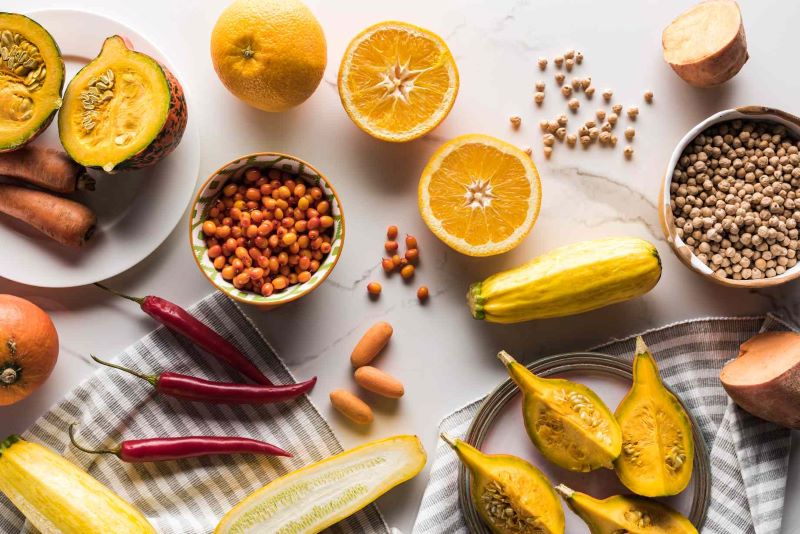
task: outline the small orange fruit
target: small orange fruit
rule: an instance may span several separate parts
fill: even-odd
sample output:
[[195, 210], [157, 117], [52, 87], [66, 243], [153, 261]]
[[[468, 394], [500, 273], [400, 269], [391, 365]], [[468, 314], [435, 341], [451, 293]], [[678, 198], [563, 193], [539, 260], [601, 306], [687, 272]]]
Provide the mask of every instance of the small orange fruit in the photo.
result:
[[423, 219], [434, 234], [451, 248], [469, 256], [488, 256], [508, 251], [519, 244], [532, 228], [538, 216], [541, 202], [541, 184], [537, 169], [530, 156], [515, 146], [487, 135], [471, 134], [452, 139], [437, 150], [422, 173], [418, 193], [418, 204]]
[[404, 142], [423, 136], [437, 126], [448, 114], [454, 103], [459, 87], [458, 73], [454, 59], [444, 41], [432, 32], [408, 23], [388, 21], [376, 24], [363, 31], [351, 41], [342, 59], [338, 79], [339, 94], [345, 110], [356, 125], [368, 134], [385, 141]]

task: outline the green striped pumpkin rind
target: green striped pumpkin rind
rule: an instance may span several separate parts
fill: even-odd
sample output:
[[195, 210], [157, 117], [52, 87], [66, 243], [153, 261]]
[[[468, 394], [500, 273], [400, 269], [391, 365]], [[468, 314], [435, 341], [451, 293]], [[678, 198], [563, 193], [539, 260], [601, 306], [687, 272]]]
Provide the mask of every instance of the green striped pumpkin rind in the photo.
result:
[[[206, 188], [201, 194], [192, 210], [192, 250], [202, 270], [213, 283], [224, 292], [245, 301], [259, 304], [278, 305], [297, 297], [318, 284], [332, 268], [342, 249], [343, 224], [340, 207], [332, 191], [325, 180], [312, 168], [301, 162], [285, 156], [254, 155], [235, 160], [217, 173], [217, 179], [211, 180]], [[238, 290], [229, 282], [223, 279], [220, 272], [216, 270], [207, 255], [201, 227], [214, 200], [231, 177], [241, 174], [248, 167], [254, 165], [266, 169], [277, 168], [283, 171], [300, 175], [304, 180], [320, 187], [331, 204], [332, 214], [334, 221], [334, 229], [330, 252], [308, 282], [291, 286], [284, 290], [267, 297], [254, 293]]]

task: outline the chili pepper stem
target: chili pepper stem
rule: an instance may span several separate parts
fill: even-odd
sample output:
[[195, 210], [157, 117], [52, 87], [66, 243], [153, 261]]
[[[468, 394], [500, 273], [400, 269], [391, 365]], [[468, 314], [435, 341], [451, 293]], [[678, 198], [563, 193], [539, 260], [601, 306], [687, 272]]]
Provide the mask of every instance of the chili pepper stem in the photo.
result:
[[75, 428], [77, 425], [77, 423], [71, 423], [69, 427], [69, 435], [72, 445], [83, 452], [91, 454], [112, 454], [118, 457], [120, 456], [120, 449], [119, 447], [112, 449], [90, 449], [83, 446], [78, 443], [75, 438]]
[[102, 365], [120, 370], [127, 373], [147, 381], [153, 386], [157, 386], [158, 380], [159, 379], [157, 375], [147, 375], [122, 366], [117, 364], [113, 364], [113, 363], [102, 360], [94, 355], [90, 353], [90, 357], [96, 362]]
[[144, 301], [144, 297], [135, 297], [128, 295], [122, 293], [112, 289], [102, 284], [98, 283], [94, 283], [94, 285], [104, 290], [122, 298], [138, 303], [140, 305], [142, 305]]

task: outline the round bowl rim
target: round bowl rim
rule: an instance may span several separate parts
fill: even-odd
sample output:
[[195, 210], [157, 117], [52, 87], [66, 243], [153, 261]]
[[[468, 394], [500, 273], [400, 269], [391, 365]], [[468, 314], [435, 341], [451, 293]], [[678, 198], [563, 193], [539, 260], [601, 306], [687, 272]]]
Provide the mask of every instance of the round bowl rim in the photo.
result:
[[238, 302], [263, 309], [270, 309], [290, 303], [312, 292], [324, 282], [335, 268], [343, 252], [346, 232], [346, 224], [341, 200], [337, 191], [328, 177], [315, 166], [303, 159], [287, 153], [274, 151], [259, 151], [241, 155], [230, 160], [220, 166], [205, 179], [198, 189], [193, 198], [188, 218], [188, 234], [190, 249], [194, 246], [192, 234], [193, 230], [192, 224], [195, 212], [201, 197], [208, 188], [210, 183], [219, 176], [224, 169], [239, 161], [254, 157], [265, 156], [270, 157], [274, 156], [290, 159], [311, 169], [323, 180], [332, 193], [339, 212], [339, 224], [341, 228], [341, 244], [337, 253], [333, 255], [331, 267], [324, 272], [322, 276], [312, 283], [307, 282], [303, 285], [308, 284], [301, 292], [283, 301], [274, 303], [253, 302], [232, 293], [233, 286], [227, 287], [220, 286], [216, 281], [212, 280], [204, 270], [196, 254], [192, 250], [192, 258], [205, 279], [216, 289]]
[[683, 264], [696, 273], [717, 284], [735, 288], [756, 289], [776, 286], [800, 278], [800, 263], [783, 273], [774, 277], [748, 280], [734, 280], [730, 278], [720, 278], [714, 275], [710, 268], [701, 262], [677, 234], [674, 219], [670, 205], [671, 195], [669, 190], [673, 172], [684, 149], [697, 135], [710, 126], [735, 119], [764, 120], [775, 122], [788, 127], [796, 137], [800, 139], [800, 118], [778, 109], [766, 106], [752, 105], [726, 109], [712, 114], [695, 125], [682, 137], [673, 150], [660, 186], [658, 205], [659, 219], [663, 234], [673, 253]]

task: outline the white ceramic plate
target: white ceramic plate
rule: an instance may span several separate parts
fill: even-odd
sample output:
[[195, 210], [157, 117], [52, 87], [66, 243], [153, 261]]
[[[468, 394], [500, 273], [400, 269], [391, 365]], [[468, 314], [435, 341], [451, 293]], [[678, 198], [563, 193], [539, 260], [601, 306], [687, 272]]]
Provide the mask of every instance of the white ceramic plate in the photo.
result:
[[[97, 182], [96, 192], [79, 192], [72, 197], [92, 208], [98, 214], [98, 230], [84, 248], [76, 249], [60, 245], [22, 223], [0, 214], [0, 243], [6, 252], [0, 261], [0, 276], [25, 284], [43, 287], [74, 287], [101, 281], [125, 271], [142, 261], [164, 241], [184, 214], [194, 191], [199, 171], [199, 138], [192, 115], [192, 104], [187, 96], [189, 120], [181, 142], [175, 151], [155, 166], [141, 170], [110, 175], [91, 171]], [[135, 49], [152, 56], [169, 67], [187, 91], [186, 82], [151, 42], [137, 32], [120, 23], [102, 16], [73, 10], [44, 10], [28, 14], [51, 33], [61, 49], [66, 68], [66, 85], [75, 73], [98, 54], [105, 38], [115, 34], [124, 35], [132, 41]], [[33, 143], [59, 148], [57, 117], [46, 132]]]

